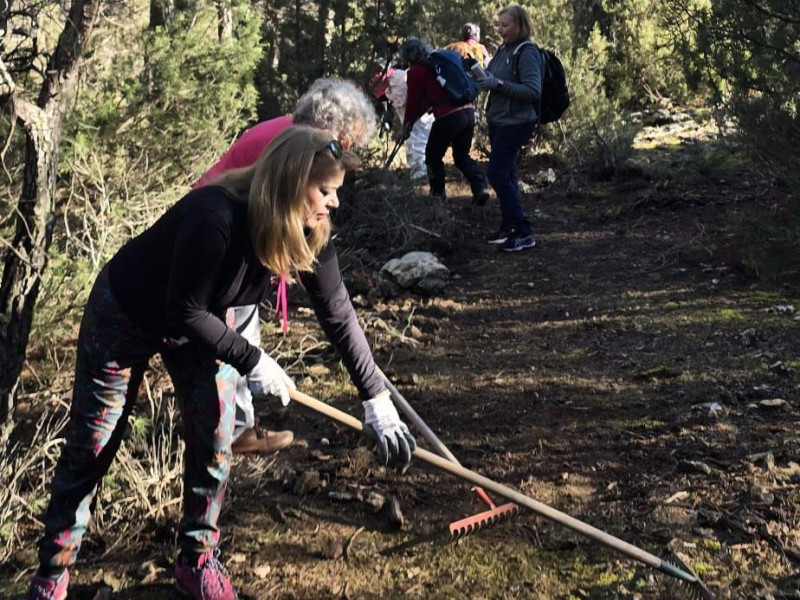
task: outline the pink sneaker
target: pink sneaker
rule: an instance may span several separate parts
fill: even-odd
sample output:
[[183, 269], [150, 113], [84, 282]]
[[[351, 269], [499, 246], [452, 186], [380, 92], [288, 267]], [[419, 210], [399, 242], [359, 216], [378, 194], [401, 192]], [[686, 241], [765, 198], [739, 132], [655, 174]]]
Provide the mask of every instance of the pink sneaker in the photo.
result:
[[237, 596], [228, 578], [226, 569], [212, 552], [200, 555], [196, 566], [182, 564], [179, 557], [175, 567], [175, 574], [178, 590], [196, 600], [237, 600]]
[[56, 581], [36, 574], [32, 579], [24, 600], [66, 600], [67, 596], [67, 589], [69, 581], [69, 575], [66, 569]]

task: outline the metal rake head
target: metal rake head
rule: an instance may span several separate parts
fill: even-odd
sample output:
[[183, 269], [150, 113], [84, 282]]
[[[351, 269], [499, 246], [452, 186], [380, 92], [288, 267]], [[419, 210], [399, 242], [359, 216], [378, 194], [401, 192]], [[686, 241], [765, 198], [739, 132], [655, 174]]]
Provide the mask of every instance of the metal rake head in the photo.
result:
[[519, 508], [515, 503], [508, 503], [454, 522], [449, 525], [449, 530], [452, 542], [467, 536], [502, 523], [512, 518], [518, 514]]

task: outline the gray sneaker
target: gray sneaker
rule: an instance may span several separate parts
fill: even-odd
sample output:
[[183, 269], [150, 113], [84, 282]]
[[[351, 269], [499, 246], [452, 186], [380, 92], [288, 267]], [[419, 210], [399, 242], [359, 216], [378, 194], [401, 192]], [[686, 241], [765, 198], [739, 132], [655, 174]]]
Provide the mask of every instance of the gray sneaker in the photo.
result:
[[522, 236], [512, 233], [499, 248], [504, 252], [516, 252], [535, 247], [536, 246], [536, 242], [532, 234]]

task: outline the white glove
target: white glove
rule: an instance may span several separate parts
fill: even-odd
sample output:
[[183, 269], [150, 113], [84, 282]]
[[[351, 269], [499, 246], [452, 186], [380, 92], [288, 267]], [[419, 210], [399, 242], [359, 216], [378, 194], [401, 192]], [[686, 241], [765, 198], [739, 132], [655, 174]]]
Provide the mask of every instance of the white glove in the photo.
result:
[[397, 410], [390, 398], [390, 392], [386, 390], [372, 399], [362, 403], [365, 411], [364, 424], [364, 431], [376, 442], [379, 462], [385, 466], [389, 466], [401, 471], [410, 464], [412, 455], [417, 446], [416, 442], [405, 423], [400, 420]]
[[283, 406], [287, 406], [290, 401], [288, 388], [296, 389], [296, 386], [292, 380], [284, 371], [277, 362], [262, 350], [260, 359], [256, 366], [248, 373], [247, 378], [248, 387], [255, 399], [262, 399], [269, 395], [279, 396]]

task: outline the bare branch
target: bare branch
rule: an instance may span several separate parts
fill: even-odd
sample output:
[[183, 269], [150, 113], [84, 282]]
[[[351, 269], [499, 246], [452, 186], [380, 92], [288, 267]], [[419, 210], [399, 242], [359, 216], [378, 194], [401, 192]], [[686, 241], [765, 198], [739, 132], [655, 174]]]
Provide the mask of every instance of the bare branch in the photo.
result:
[[[1, 55], [0, 58], [0, 109], [4, 106], [14, 92], [16, 87], [13, 79], [8, 71]], [[6, 0], [0, 0], [2, 2]]]
[[793, 54], [787, 50], [787, 47], [779, 47], [769, 43], [763, 39], [759, 39], [743, 31], [739, 31], [740, 35], [745, 39], [753, 44], [769, 50], [772, 50], [778, 54], [789, 60], [800, 64], [800, 56]]
[[800, 25], [800, 18], [786, 14], [777, 12], [769, 8], [762, 5], [754, 0], [741, 0], [746, 4], [750, 6], [767, 17], [773, 18], [788, 23]]

